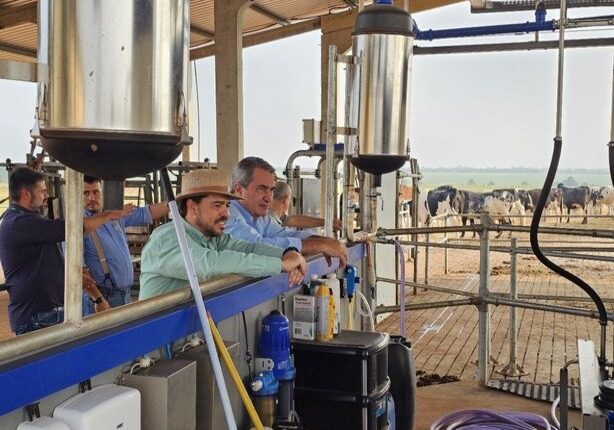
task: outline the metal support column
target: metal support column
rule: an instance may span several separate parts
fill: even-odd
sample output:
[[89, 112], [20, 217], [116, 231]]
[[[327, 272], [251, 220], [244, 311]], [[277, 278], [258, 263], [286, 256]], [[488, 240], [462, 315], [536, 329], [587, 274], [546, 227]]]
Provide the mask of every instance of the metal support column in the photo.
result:
[[243, 91], [242, 32], [243, 12], [250, 4], [249, 0], [219, 0], [214, 2], [215, 32], [215, 64], [216, 98], [217, 167], [230, 176], [237, 162], [243, 158]]
[[65, 274], [64, 297], [64, 321], [67, 323], [82, 323], [82, 271], [83, 249], [83, 174], [70, 168], [66, 168], [66, 174], [65, 178], [67, 191], [66, 194], [66, 220], [65, 218], [66, 229]]
[[[517, 311], [516, 307], [512, 306], [510, 308], [510, 321], [509, 325], [510, 341], [509, 363], [501, 370], [497, 372], [507, 376], [515, 377], [525, 375], [528, 373], [517, 363]], [[510, 295], [512, 300], [518, 300], [517, 287], [517, 238], [511, 238], [510, 261]]]
[[[487, 383], [490, 352], [490, 315], [488, 303], [482, 302], [478, 305], [479, 317], [478, 360], [478, 382], [481, 387], [485, 387]], [[481, 219], [483, 229], [480, 235], [480, 274], [479, 297], [483, 301], [487, 296], [489, 291], [490, 275], [489, 248], [489, 233], [486, 227], [487, 219], [483, 212]]]

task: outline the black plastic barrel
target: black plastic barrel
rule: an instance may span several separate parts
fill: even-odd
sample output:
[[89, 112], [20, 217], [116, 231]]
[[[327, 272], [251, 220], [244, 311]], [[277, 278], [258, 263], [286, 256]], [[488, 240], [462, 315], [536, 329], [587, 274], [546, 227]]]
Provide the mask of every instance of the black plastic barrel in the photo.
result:
[[391, 381], [390, 388], [390, 392], [393, 397], [395, 406], [396, 430], [413, 430], [415, 423], [416, 399], [416, 378], [414, 360], [410, 342], [403, 337], [399, 336], [391, 336], [388, 348], [388, 375]]

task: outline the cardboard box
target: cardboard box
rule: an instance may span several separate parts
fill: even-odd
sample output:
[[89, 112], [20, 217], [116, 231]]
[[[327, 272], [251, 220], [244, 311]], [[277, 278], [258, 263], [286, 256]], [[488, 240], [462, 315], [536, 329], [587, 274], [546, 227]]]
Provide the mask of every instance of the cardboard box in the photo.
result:
[[316, 330], [315, 297], [306, 295], [295, 295], [293, 298], [293, 311], [292, 334], [293, 339], [315, 340]]

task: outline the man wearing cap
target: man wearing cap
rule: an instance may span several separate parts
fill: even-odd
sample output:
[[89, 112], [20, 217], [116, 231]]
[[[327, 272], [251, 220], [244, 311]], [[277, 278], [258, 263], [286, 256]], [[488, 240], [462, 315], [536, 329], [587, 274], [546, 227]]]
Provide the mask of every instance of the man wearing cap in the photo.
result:
[[[112, 308], [131, 303], [131, 290], [134, 278], [132, 261], [125, 232], [125, 227], [134, 226], [149, 225], [169, 212], [167, 201], [141, 207], [125, 206], [133, 209], [130, 214], [117, 220], [110, 221], [99, 227], [84, 238], [84, 261], [102, 296], [99, 300], [106, 300]], [[84, 180], [83, 198], [84, 216], [90, 217], [102, 211], [102, 182], [100, 178], [85, 175]], [[90, 300], [84, 295], [83, 309], [85, 315], [95, 313], [96, 302]]]
[[[182, 191], [176, 197], [184, 223], [188, 247], [191, 253], [199, 282], [218, 276], [236, 274], [252, 277], [272, 276], [284, 272], [289, 273], [289, 285], [300, 284], [306, 272], [306, 264], [302, 255], [293, 249], [286, 249], [259, 243], [252, 243], [234, 239], [223, 232], [228, 216], [229, 201], [241, 198], [227, 192], [227, 179], [222, 171], [210, 169], [197, 169], [182, 176]], [[188, 286], [188, 279], [173, 223], [167, 223], [154, 231], [142, 252], [139, 299], [145, 299]]]
[[258, 157], [246, 157], [238, 163], [233, 173], [230, 190], [243, 199], [231, 201], [229, 220], [226, 227], [226, 232], [234, 238], [259, 243], [264, 243], [285, 248], [292, 247], [306, 255], [323, 253], [330, 262], [331, 257], [339, 258], [340, 267], [344, 267], [347, 263], [347, 249], [342, 243], [332, 238], [314, 235], [310, 230], [296, 230], [280, 226], [268, 213], [270, 207], [275, 186], [275, 169], [266, 161]]

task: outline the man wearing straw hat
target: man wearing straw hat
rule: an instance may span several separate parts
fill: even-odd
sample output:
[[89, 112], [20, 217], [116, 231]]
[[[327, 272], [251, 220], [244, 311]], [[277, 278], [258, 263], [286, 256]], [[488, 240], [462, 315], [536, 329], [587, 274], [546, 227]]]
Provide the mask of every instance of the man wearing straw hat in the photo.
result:
[[[284, 272], [289, 273], [289, 285], [300, 284], [306, 272], [306, 262], [300, 253], [293, 249], [285, 249], [261, 243], [254, 243], [233, 239], [223, 232], [228, 216], [229, 201], [241, 198], [227, 192], [227, 180], [222, 170], [198, 169], [182, 175], [182, 190], [176, 197], [184, 221], [188, 246], [193, 258], [197, 277], [200, 282], [213, 277], [230, 274], [236, 274], [252, 277], [272, 276]], [[188, 279], [175, 231], [173, 223], [167, 223], [154, 231], [142, 252], [139, 299], [145, 299], [188, 286]]]

